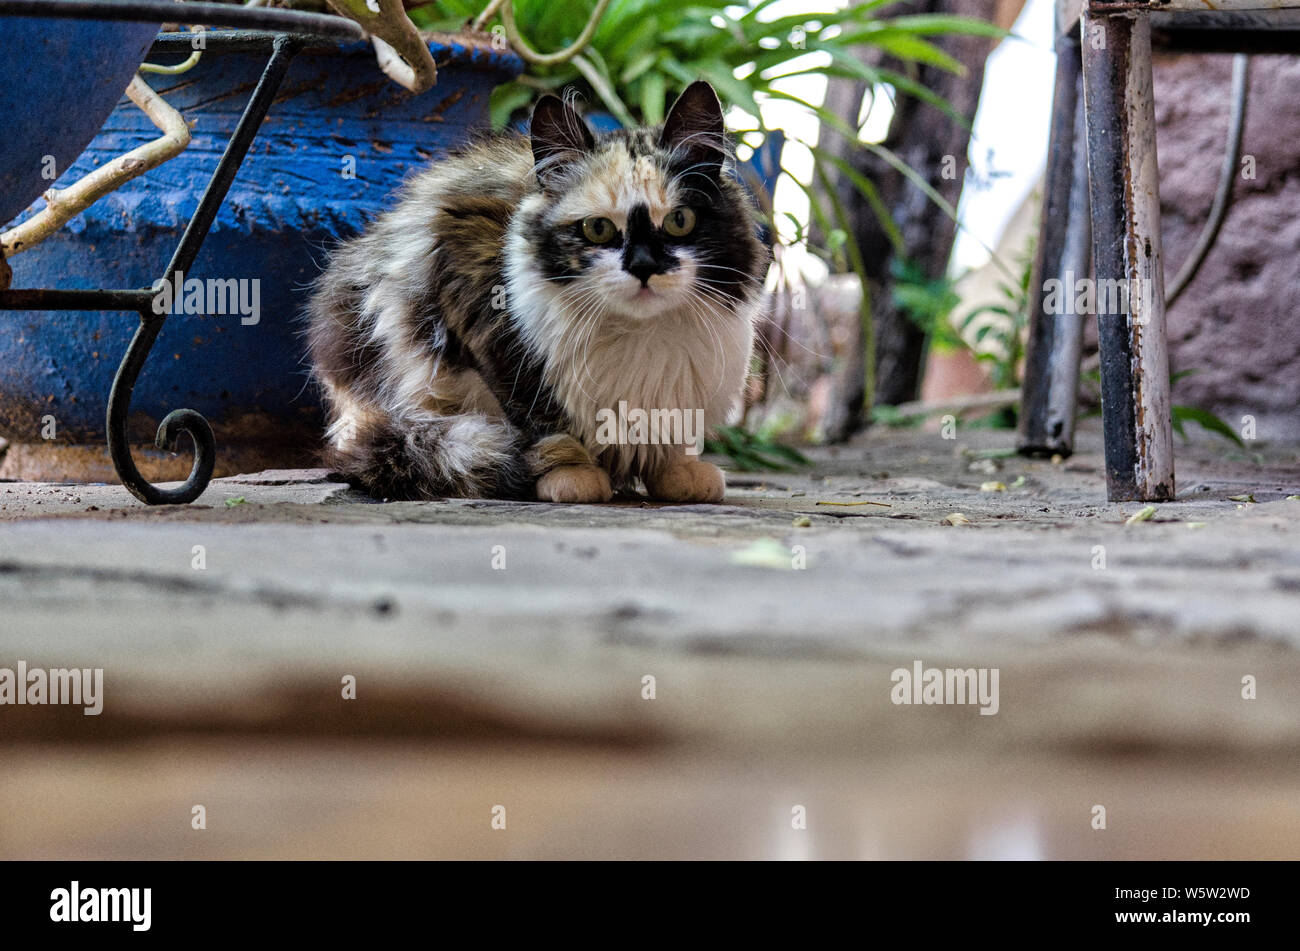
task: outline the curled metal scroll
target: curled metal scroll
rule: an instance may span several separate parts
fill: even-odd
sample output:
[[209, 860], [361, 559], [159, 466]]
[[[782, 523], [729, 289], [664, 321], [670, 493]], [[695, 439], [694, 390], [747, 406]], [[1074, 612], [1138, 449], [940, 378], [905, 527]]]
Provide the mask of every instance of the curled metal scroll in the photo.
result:
[[150, 483], [140, 472], [131, 454], [128, 432], [128, 421], [131, 399], [136, 382], [164, 321], [152, 313], [141, 311], [141, 322], [116, 373], [109, 399], [107, 414], [107, 433], [110, 456], [123, 484], [135, 497], [150, 505], [190, 503], [205, 491], [213, 475], [216, 457], [215, 439], [210, 425], [200, 413], [188, 408], [172, 411], [162, 421], [155, 436], [158, 449], [177, 452], [180, 433], [188, 434], [193, 444], [195, 458], [188, 477], [179, 488], [161, 488]]

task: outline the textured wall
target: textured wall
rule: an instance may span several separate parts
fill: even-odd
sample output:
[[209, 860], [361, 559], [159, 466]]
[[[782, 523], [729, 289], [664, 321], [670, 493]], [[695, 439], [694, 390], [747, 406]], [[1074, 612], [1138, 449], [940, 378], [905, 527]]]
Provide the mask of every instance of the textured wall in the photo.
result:
[[[1199, 370], [1176, 385], [1174, 401], [1213, 410], [1236, 426], [1244, 413], [1257, 417], [1259, 440], [1300, 438], [1300, 226], [1300, 57], [1254, 56], [1243, 153], [1255, 157], [1255, 180], [1237, 175], [1233, 202], [1218, 240], [1194, 282], [1170, 311], [1168, 328], [1173, 370]], [[1230, 56], [1165, 56], [1157, 60], [1155, 78], [1167, 281], [1180, 269], [1207, 216], [1218, 179], [1229, 116]]]

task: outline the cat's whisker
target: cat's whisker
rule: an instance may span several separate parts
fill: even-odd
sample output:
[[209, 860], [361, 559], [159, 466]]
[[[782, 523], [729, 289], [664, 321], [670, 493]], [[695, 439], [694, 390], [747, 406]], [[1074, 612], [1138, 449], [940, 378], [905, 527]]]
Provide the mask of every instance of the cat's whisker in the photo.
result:
[[596, 382], [592, 376], [588, 356], [591, 339], [601, 315], [604, 293], [599, 287], [592, 287], [578, 298], [577, 311], [573, 326], [577, 327], [575, 334], [575, 345], [571, 351], [570, 360], [580, 372], [577, 382], [584, 398], [590, 402], [596, 402], [586, 390], [585, 382]]
[[[702, 323], [716, 347], [716, 352], [721, 353], [724, 347], [720, 333], [715, 329], [711, 320], [710, 308], [706, 307], [701, 301], [688, 301], [689, 305], [693, 311], [700, 319]], [[720, 377], [715, 380], [715, 386], [709, 398], [716, 396], [722, 384]]]
[[764, 283], [762, 279], [748, 272], [730, 266], [706, 262], [696, 262], [696, 267], [714, 270], [725, 270], [733, 272], [742, 276], [746, 281], [760, 286]]
[[[788, 333], [782, 332], [781, 335], [782, 339], [791, 343], [803, 351], [809, 356], [821, 361], [827, 361], [833, 359], [833, 353], [823, 353], [810, 348], [795, 337]], [[757, 339], [763, 340], [768, 347], [769, 354], [775, 358], [780, 356], [776, 351], [772, 349], [772, 345], [766, 341], [761, 336]], [[770, 317], [765, 319], [770, 321]]]

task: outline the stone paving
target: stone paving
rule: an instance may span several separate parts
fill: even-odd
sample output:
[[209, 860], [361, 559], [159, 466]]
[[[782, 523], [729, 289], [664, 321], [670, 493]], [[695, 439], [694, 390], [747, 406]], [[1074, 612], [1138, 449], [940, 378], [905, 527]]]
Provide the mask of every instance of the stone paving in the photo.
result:
[[[803, 473], [733, 474], [723, 506], [663, 506], [633, 498], [598, 507], [491, 502], [374, 503], [318, 471], [268, 472], [217, 481], [192, 507], [146, 509], [118, 486], [0, 483], [0, 666], [104, 668], [104, 713], [91, 718], [72, 708], [0, 706], [0, 856], [173, 856], [946, 857], [1296, 857], [1300, 843], [1300, 509], [1300, 455], [1294, 446], [1237, 449], [1206, 441], [1179, 449], [1179, 499], [1128, 525], [1142, 505], [1106, 503], [1097, 432], [1085, 429], [1077, 455], [1060, 463], [1005, 457], [1011, 433], [968, 429], [954, 442], [925, 431], [875, 431], [847, 448], [817, 450]], [[922, 667], [997, 669], [997, 715], [980, 715], [979, 705], [894, 704], [892, 672]], [[489, 808], [512, 795], [519, 808], [509, 841], [486, 835]], [[436, 788], [454, 819], [435, 829], [416, 821], [423, 788]], [[226, 821], [192, 834], [189, 802], [226, 801]], [[790, 808], [808, 802], [810, 836], [788, 836]], [[1093, 805], [1111, 803], [1108, 829], [1091, 828]], [[356, 700], [341, 698], [343, 677], [356, 677]]]

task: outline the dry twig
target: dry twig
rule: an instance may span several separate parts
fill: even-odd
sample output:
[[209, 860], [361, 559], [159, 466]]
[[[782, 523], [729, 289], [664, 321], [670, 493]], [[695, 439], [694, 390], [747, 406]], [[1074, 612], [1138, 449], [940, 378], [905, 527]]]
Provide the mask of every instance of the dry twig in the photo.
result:
[[87, 174], [66, 189], [49, 189], [44, 195], [46, 207], [29, 219], [0, 235], [0, 245], [6, 258], [29, 249], [58, 231], [65, 223], [111, 191], [182, 152], [190, 142], [190, 132], [183, 117], [137, 75], [127, 88], [126, 94], [164, 134]]
[[329, 4], [340, 14], [358, 23], [370, 34], [381, 71], [395, 82], [413, 93], [421, 93], [435, 85], [437, 80], [437, 68], [431, 52], [407, 14], [400, 0], [328, 0]]

